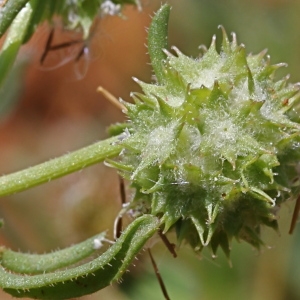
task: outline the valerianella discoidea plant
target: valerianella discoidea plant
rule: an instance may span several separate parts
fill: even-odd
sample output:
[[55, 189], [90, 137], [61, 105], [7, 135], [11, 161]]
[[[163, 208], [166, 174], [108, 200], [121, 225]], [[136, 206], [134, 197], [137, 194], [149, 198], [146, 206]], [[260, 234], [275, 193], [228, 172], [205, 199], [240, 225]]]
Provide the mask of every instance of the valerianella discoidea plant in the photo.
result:
[[[198, 59], [189, 58], [174, 47], [175, 55], [163, 49], [167, 48], [167, 23], [170, 7], [165, 4], [154, 17], [149, 30], [149, 51], [157, 82], [149, 84], [137, 81], [144, 93], [132, 93], [134, 104], [122, 102], [129, 121], [111, 128], [111, 133], [120, 133], [111, 138], [47, 162], [0, 178], [0, 196], [8, 195], [48, 181], [105, 160], [110, 165], [117, 168], [135, 190], [134, 199], [119, 213], [129, 212], [134, 218], [132, 222], [105, 252], [95, 257], [95, 253], [106, 241], [104, 232], [81, 243], [62, 250], [47, 254], [24, 254], [1, 247], [0, 288], [16, 297], [30, 297], [36, 299], [68, 299], [92, 293], [120, 279], [133, 259], [159, 228], [165, 233], [175, 228], [179, 244], [185, 240], [197, 251], [201, 251], [203, 247], [210, 246], [214, 255], [220, 246], [228, 257], [232, 238], [245, 241], [257, 248], [261, 246], [260, 231], [261, 224], [277, 230], [276, 212], [283, 201], [296, 198], [300, 191], [297, 167], [300, 156], [300, 120], [298, 112], [299, 86], [287, 84], [287, 78], [276, 81], [273, 74], [282, 64], [271, 65], [265, 51], [255, 55], [246, 55], [244, 46], [237, 44], [235, 35], [229, 40], [223, 28], [223, 40], [221, 51], [217, 53], [214, 38], [208, 50], [202, 48], [202, 53]], [[121, 1], [131, 3], [136, 1]]]
[[[155, 62], [158, 83], [150, 84], [137, 81], [144, 93], [132, 93], [134, 104], [125, 103], [129, 120], [126, 124], [127, 137], [122, 143], [124, 150], [121, 155], [121, 161], [116, 164], [125, 178], [131, 181], [136, 192], [129, 208], [144, 211], [160, 217], [166, 234], [171, 227], [176, 229], [179, 242], [186, 239], [196, 250], [201, 250], [205, 246], [210, 246], [214, 254], [219, 246], [229, 255], [231, 239], [245, 240], [258, 249], [262, 243], [259, 236], [261, 224], [277, 229], [276, 212], [282, 202], [294, 197], [299, 191], [296, 168], [300, 156], [299, 149], [299, 118], [294, 109], [299, 97], [299, 86], [287, 84], [287, 78], [278, 81], [274, 80], [274, 72], [284, 64], [271, 65], [265, 51], [255, 55], [246, 55], [245, 45], [238, 45], [235, 35], [229, 40], [223, 27], [223, 40], [220, 53], [216, 52], [215, 36], [208, 50], [204, 48], [198, 59], [189, 58], [174, 47], [175, 55], [165, 50], [165, 59]], [[157, 45], [150, 45], [150, 55]]]

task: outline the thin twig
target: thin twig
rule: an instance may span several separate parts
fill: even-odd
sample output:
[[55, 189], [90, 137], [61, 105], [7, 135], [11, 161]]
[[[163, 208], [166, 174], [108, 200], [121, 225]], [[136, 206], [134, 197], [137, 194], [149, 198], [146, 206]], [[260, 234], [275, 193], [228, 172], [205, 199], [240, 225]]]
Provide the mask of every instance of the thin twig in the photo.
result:
[[[74, 40], [58, 44], [54, 45], [52, 45], [52, 43], [54, 35], [54, 28], [52, 28], [49, 35], [47, 40], [46, 43], [44, 51], [40, 59], [40, 63], [42, 66], [47, 57], [50, 51], [56, 51], [62, 49], [67, 48], [73, 45], [82, 43], [85, 41], [81, 39], [79, 40]], [[75, 61], [79, 61], [83, 54], [86, 46], [85, 44], [80, 50], [77, 55], [75, 59]]]
[[[123, 222], [122, 215], [120, 215], [115, 219], [114, 228], [114, 238], [115, 240], [121, 236], [123, 226]], [[122, 206], [122, 208], [125, 203], [126, 201], [125, 187], [124, 183], [124, 179], [119, 176], [119, 185], [121, 200]]]
[[40, 59], [40, 64], [42, 65], [44, 62], [48, 54], [49, 50], [51, 47], [52, 42], [54, 34], [54, 28], [52, 28], [50, 32], [47, 40], [46, 43], [44, 51]]
[[293, 214], [291, 223], [290, 227], [289, 234], [292, 234], [294, 230], [298, 219], [300, 208], [300, 195], [299, 195], [296, 201], [296, 202]]
[[166, 300], [170, 300], [170, 298], [167, 291], [166, 287], [161, 276], [157, 266], [151, 252], [149, 248], [148, 247], [148, 252], [150, 257], [153, 268], [154, 268], [155, 274], [157, 278], [159, 283], [164, 296]]
[[174, 258], [178, 257], [177, 256], [177, 253], [175, 251], [175, 245], [171, 243], [170, 242], [167, 238], [165, 234], [163, 234], [163, 233], [159, 228], [158, 233], [159, 235], [162, 240], [166, 246], [169, 251], [170, 251]]

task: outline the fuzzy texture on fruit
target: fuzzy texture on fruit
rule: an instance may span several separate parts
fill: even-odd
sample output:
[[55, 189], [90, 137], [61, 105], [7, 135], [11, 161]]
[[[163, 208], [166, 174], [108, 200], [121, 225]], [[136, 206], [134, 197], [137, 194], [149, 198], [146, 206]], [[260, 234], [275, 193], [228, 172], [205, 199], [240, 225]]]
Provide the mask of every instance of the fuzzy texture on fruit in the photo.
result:
[[176, 229], [179, 242], [187, 240], [195, 250], [200, 250], [205, 246], [210, 246], [214, 255], [219, 246], [229, 255], [231, 238], [246, 241], [258, 249], [262, 243], [260, 236], [260, 226], [264, 225], [277, 229], [276, 212], [282, 202], [294, 197], [299, 191], [296, 167], [300, 157], [300, 125], [296, 102], [299, 98], [299, 86], [287, 83], [287, 77], [277, 82], [274, 78], [274, 71], [284, 64], [272, 65], [265, 51], [255, 55], [246, 55], [244, 45], [238, 45], [234, 34], [231, 42], [223, 29], [223, 41], [220, 53], [216, 51], [215, 36], [208, 50], [202, 48], [202, 54], [196, 59], [187, 57], [176, 48], [173, 48], [175, 55], [165, 51], [164, 75], [161, 83], [148, 84], [137, 80], [144, 93], [132, 93], [135, 104], [124, 103], [129, 120], [125, 125], [124, 138], [121, 142], [125, 146], [118, 162], [112, 162], [121, 172], [123, 176], [131, 181], [136, 193], [129, 206], [137, 213], [145, 212], [160, 216], [166, 234], [172, 227]]

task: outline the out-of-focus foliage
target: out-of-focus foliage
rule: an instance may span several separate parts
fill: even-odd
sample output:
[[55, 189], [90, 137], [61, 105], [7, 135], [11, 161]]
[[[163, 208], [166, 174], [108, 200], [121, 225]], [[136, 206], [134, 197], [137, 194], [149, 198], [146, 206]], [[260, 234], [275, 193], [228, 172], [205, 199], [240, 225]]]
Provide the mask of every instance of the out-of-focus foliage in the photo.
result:
[[[138, 6], [140, 3], [135, 0], [65, 0], [44, 1], [33, 0], [12, 0], [0, 2], [0, 38], [7, 32], [4, 43], [0, 49], [0, 93], [5, 93], [4, 89], [10, 73], [21, 45], [27, 43], [34, 33], [39, 25], [46, 21], [50, 24], [54, 24], [55, 18], [59, 18], [62, 23], [63, 29], [75, 31], [81, 33], [83, 41], [87, 40], [91, 33], [91, 28], [98, 18], [108, 15], [112, 16], [117, 15], [121, 16], [121, 12], [125, 4], [130, 4]], [[52, 50], [52, 35], [50, 33], [41, 63], [42, 63], [48, 52]], [[80, 55], [86, 50], [83, 48], [80, 53]], [[6, 96], [3, 102], [8, 103]], [[6, 107], [11, 104], [5, 104]]]
[[0, 26], [0, 37], [2, 36], [20, 11], [29, 6], [32, 7], [31, 19], [24, 40], [26, 43], [35, 31], [37, 26], [46, 20], [52, 23], [54, 17], [60, 17], [67, 29], [74, 30], [82, 30], [84, 39], [88, 36], [90, 28], [96, 17], [102, 15], [114, 15], [121, 14], [122, 7], [126, 4], [132, 4], [136, 5], [140, 3], [135, 0], [49, 0], [40, 1], [38, 0], [5, 0], [0, 3], [0, 17], [1, 21]]

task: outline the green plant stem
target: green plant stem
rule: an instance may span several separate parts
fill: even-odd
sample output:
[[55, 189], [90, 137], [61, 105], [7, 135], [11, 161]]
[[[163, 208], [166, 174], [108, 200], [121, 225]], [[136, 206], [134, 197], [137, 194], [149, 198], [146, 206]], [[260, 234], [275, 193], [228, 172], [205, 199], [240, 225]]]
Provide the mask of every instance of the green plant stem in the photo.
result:
[[64, 270], [31, 276], [12, 273], [0, 266], [0, 285], [3, 290], [17, 298], [26, 297], [36, 299], [66, 299], [75, 298], [95, 292], [103, 288], [120, 279], [125, 272], [132, 261], [146, 243], [158, 229], [160, 222], [157, 218], [151, 215], [143, 215], [132, 222], [112, 246], [108, 250], [98, 257], [91, 261], [76, 267]]
[[[12, 67], [17, 55], [20, 48], [22, 44], [29, 25], [30, 24], [33, 11], [32, 5], [29, 3], [20, 10], [18, 14], [13, 21], [6, 38], [2, 48], [0, 52], [0, 89], [2, 85]], [[0, 15], [0, 24], [2, 24], [2, 20]], [[6, 4], [10, 3], [10, 1]]]
[[158, 82], [160, 84], [164, 82], [164, 71], [163, 62], [166, 58], [166, 54], [162, 51], [168, 48], [168, 22], [171, 6], [165, 3], [154, 16], [148, 31], [148, 49], [151, 61], [152, 66]]
[[1, 264], [5, 269], [16, 273], [32, 275], [33, 274], [41, 274], [50, 272], [59, 269], [70, 266], [88, 257], [93, 253], [101, 247], [95, 247], [94, 240], [98, 241], [101, 244], [105, 239], [105, 232], [102, 232], [78, 244], [73, 245], [64, 249], [55, 251], [50, 253], [42, 254], [32, 254], [13, 251], [12, 250], [0, 247]]
[[0, 39], [2, 36], [6, 31], [9, 26], [10, 26], [14, 19], [21, 10], [26, 4], [30, 0], [8, 0], [8, 1], [2, 9], [0, 9]]
[[24, 170], [20, 171], [0, 177], [0, 196], [4, 196], [25, 190], [35, 186], [49, 181], [55, 179], [97, 163], [101, 162], [108, 158], [114, 157], [118, 155], [122, 149], [122, 147], [119, 142], [121, 137], [117, 136], [96, 143], [81, 149], [62, 156], [29, 168]]

